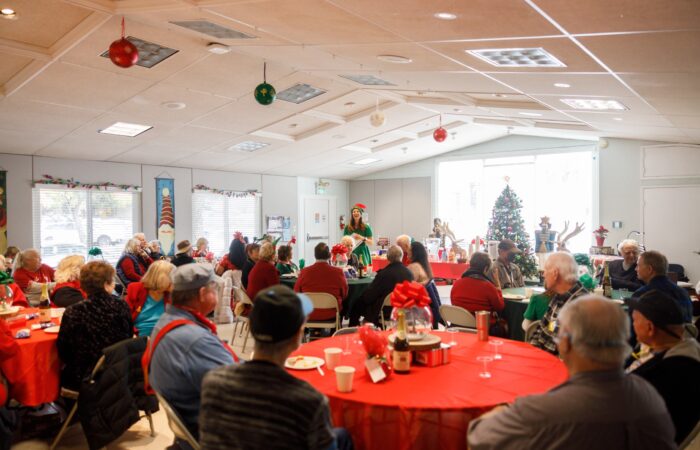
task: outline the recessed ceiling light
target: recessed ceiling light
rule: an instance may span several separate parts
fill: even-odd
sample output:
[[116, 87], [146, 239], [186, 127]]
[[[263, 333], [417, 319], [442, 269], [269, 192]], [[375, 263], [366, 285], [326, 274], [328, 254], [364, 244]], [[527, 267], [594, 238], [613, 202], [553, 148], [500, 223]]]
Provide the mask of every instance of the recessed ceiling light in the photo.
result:
[[326, 91], [304, 83], [299, 83], [281, 92], [278, 92], [276, 97], [277, 99], [297, 104], [299, 104], [309, 100], [317, 96], [324, 94]]
[[371, 158], [367, 158], [363, 159], [353, 162], [353, 164], [358, 165], [366, 165], [374, 163], [380, 161], [379, 159]]
[[567, 88], [571, 87], [571, 85], [567, 83], [554, 83], [554, 86], [560, 88]]
[[519, 112], [518, 114], [525, 116], [536, 117], [540, 117], [543, 115], [539, 113], [525, 112]]
[[186, 108], [186, 104], [183, 102], [167, 101], [169, 102], [164, 102], [160, 105], [167, 109], [174, 110], [181, 110], [185, 108]]
[[339, 76], [355, 82], [359, 84], [366, 85], [381, 85], [396, 86], [389, 82], [374, 76], [375, 75], [341, 75]]
[[578, 98], [580, 99], [572, 98], [559, 99], [562, 102], [574, 109], [589, 110], [627, 110], [628, 108], [617, 100], [592, 99]]
[[407, 64], [412, 62], [412, 59], [407, 57], [396, 55], [378, 55], [377, 58], [378, 59], [382, 61], [397, 64]]
[[344, 102], [344, 106], [348, 107], [353, 106], [357, 103], [350, 101], [345, 103]]
[[551, 54], [542, 48], [510, 48], [506, 49], [489, 49], [467, 50], [464, 51], [486, 62], [491, 65], [499, 67], [565, 67], [567, 66]]
[[225, 54], [230, 52], [231, 51], [231, 47], [227, 45], [219, 43], [214, 42], [207, 44], [207, 50], [211, 53], [219, 55]]
[[435, 14], [434, 13], [434, 17], [441, 20], [455, 20], [457, 17], [457, 15], [451, 13], [445, 12], [439, 12]]
[[262, 148], [271, 145], [268, 143], [252, 141], [244, 141], [229, 147], [229, 150], [235, 150], [245, 152], [253, 152]]
[[16, 11], [10, 8], [4, 8], [0, 9], [0, 16], [3, 18], [13, 20], [18, 18], [18, 16], [16, 13]]
[[147, 125], [136, 124], [121, 122], [117, 122], [112, 125], [104, 129], [98, 130], [99, 133], [104, 134], [108, 134], [121, 136], [134, 137], [154, 127]]
[[618, 121], [623, 121], [623, 118], [619, 117], [614, 117], [613, 120]]

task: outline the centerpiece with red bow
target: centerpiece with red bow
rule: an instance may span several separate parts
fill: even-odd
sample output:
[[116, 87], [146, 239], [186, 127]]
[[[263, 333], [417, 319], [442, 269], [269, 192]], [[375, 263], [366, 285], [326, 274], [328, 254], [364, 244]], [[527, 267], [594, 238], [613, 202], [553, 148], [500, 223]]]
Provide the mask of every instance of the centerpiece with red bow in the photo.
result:
[[378, 381], [384, 380], [390, 376], [392, 372], [392, 368], [388, 354], [388, 340], [387, 335], [374, 328], [373, 324], [365, 324], [359, 328], [358, 333], [366, 353], [369, 364], [365, 365], [369, 375], [371, 379], [372, 377], [368, 372], [372, 367], [378, 365], [384, 373], [384, 377], [376, 377]]
[[347, 256], [349, 252], [347, 247], [342, 244], [337, 244], [332, 247], [331, 252], [333, 264], [337, 266], [343, 266], [347, 265], [348, 261], [348, 256]]
[[431, 332], [433, 320], [433, 316], [430, 309], [431, 299], [423, 285], [414, 281], [405, 281], [396, 285], [390, 296], [390, 301], [393, 308], [391, 317], [394, 322], [397, 320], [399, 308], [405, 310], [405, 318], [408, 331], [408, 341], [420, 340]]

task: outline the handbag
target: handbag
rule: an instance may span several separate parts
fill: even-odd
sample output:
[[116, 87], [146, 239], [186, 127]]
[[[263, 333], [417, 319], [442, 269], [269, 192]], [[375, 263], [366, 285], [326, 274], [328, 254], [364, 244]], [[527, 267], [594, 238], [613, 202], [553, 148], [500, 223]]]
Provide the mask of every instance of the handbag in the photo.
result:
[[509, 329], [507, 321], [499, 316], [497, 312], [492, 311], [491, 324], [489, 328], [489, 335], [497, 337], [508, 338], [509, 336]]

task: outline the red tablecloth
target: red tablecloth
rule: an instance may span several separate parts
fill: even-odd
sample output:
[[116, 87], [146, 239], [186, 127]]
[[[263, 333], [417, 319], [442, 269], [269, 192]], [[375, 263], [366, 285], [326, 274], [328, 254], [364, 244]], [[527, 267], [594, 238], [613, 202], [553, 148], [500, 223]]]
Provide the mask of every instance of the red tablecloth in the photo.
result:
[[[504, 359], [489, 364], [492, 379], [481, 379], [478, 374], [483, 365], [475, 360], [478, 355], [493, 355], [493, 347], [486, 343], [478, 341], [475, 334], [458, 333], [456, 337], [458, 345], [451, 349], [451, 364], [431, 368], [414, 365], [408, 375], [393, 374], [390, 379], [374, 385], [366, 374], [364, 368], [365, 354], [360, 345], [352, 343], [354, 335], [323, 339], [304, 345], [293, 354], [323, 357], [323, 349], [331, 346], [345, 348], [348, 341], [352, 354], [342, 356], [342, 364], [356, 367], [353, 391], [345, 394], [337, 392], [334, 373], [326, 369], [324, 377], [317, 371], [289, 371], [296, 376], [307, 381], [329, 398], [334, 424], [349, 429], [358, 450], [466, 449], [466, 433], [469, 421], [499, 404], [512, 401], [518, 396], [544, 392], [564, 381], [567, 377], [566, 367], [557, 358], [522, 342], [505, 340], [499, 351]], [[449, 340], [444, 332], [434, 332], [445, 340]]]
[[[430, 262], [431, 269], [433, 272], [433, 276], [437, 278], [443, 278], [449, 280], [455, 280], [461, 278], [462, 274], [469, 268], [469, 263], [463, 263], [435, 262]], [[372, 264], [373, 270], [377, 271], [387, 266], [388, 264], [388, 260], [384, 258], [372, 258]]]
[[[16, 355], [2, 363], [0, 367], [10, 386], [9, 397], [14, 399], [26, 406], [35, 406], [56, 400], [59, 395], [60, 362], [56, 345], [57, 335], [46, 333], [42, 330], [32, 330], [30, 339], [18, 339], [19, 351]], [[11, 330], [14, 335], [20, 328], [31, 328], [31, 324], [38, 323], [38, 319], [34, 319], [21, 326], [12, 326]], [[30, 308], [22, 311], [22, 315], [37, 311], [36, 309]], [[59, 319], [53, 319], [55, 324], [59, 324]]]

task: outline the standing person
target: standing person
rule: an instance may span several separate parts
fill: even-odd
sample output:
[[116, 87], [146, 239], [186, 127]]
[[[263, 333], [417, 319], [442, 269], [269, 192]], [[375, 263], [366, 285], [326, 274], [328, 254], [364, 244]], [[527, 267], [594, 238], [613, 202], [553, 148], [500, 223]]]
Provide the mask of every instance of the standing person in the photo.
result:
[[137, 336], [150, 336], [154, 326], [165, 311], [165, 306], [170, 303], [170, 293], [172, 289], [171, 272], [176, 268], [169, 261], [157, 260], [150, 266], [141, 281], [132, 283], [128, 286], [125, 299], [130, 309]]
[[625, 359], [629, 353], [629, 318], [622, 308], [603, 297], [589, 296], [571, 301], [562, 308], [556, 336], [558, 352], [569, 372], [569, 380], [545, 393], [517, 398], [511, 406], [498, 407], [470, 422], [467, 437], [470, 450], [514, 450], [527, 449], [550, 450], [560, 449], [573, 450], [604, 449], [627, 450], [669, 450], [677, 448], [674, 442], [674, 427], [662, 398], [651, 385], [639, 377], [625, 374], [622, 368]]
[[433, 328], [438, 329], [438, 323], [443, 322], [439, 310], [441, 303], [438, 291], [433, 279], [433, 275], [428, 258], [427, 252], [424, 246], [419, 242], [415, 241], [410, 244], [411, 262], [407, 267], [412, 274], [415, 281], [425, 286], [426, 290], [431, 298], [430, 308], [433, 316]]
[[524, 280], [520, 268], [513, 262], [517, 254], [522, 253], [512, 240], [504, 239], [498, 244], [498, 258], [492, 269], [491, 277], [496, 283], [500, 289], [519, 287], [524, 287]]
[[80, 272], [85, 263], [85, 258], [81, 255], [71, 255], [62, 259], [59, 263], [55, 272], [55, 277], [56, 283], [51, 298], [53, 304], [59, 307], [66, 307], [84, 300], [87, 295], [80, 285]]
[[135, 281], [139, 281], [145, 273], [151, 261], [142, 248], [139, 239], [132, 238], [128, 241], [126, 245], [123, 253], [116, 265], [116, 271], [119, 278], [126, 286]]
[[[464, 308], [474, 314], [479, 311], [502, 312], [505, 306], [501, 291], [496, 287], [494, 282], [489, 276], [492, 264], [490, 256], [483, 252], [476, 252], [471, 256], [469, 269], [465, 272], [460, 279], [455, 282], [450, 293], [452, 305]], [[491, 319], [491, 324], [495, 323], [495, 318], [492, 314]]]
[[293, 250], [291, 245], [283, 245], [278, 248], [277, 253], [277, 263], [275, 267], [280, 275], [290, 274], [294, 274], [299, 271], [298, 267], [292, 260]]
[[177, 250], [175, 256], [172, 260], [172, 264], [178, 267], [187, 264], [196, 263], [192, 255], [192, 246], [188, 240], [182, 240], [177, 245]]
[[344, 231], [344, 235], [350, 235], [357, 243], [354, 248], [353, 253], [357, 255], [360, 264], [366, 266], [371, 264], [371, 254], [368, 246], [373, 244], [372, 235], [372, 231], [369, 225], [363, 222], [362, 215], [366, 206], [357, 202], [351, 209], [351, 218], [350, 223], [345, 226]]
[[264, 242], [260, 248], [258, 261], [250, 272], [248, 278], [247, 293], [250, 299], [254, 299], [258, 291], [274, 285], [279, 284], [279, 275], [274, 265], [275, 249], [271, 242]]
[[14, 280], [24, 293], [30, 305], [36, 307], [39, 303], [43, 284], [47, 284], [50, 292], [55, 285], [54, 280], [54, 270], [46, 264], [42, 264], [39, 252], [35, 249], [30, 248], [18, 254], [15, 260], [13, 275]]
[[242, 275], [241, 280], [243, 287], [247, 289], [249, 276], [250, 272], [253, 268], [257, 262], [259, 258], [260, 248], [260, 244], [256, 243], [251, 243], [246, 246], [246, 260], [243, 266], [242, 271]]

